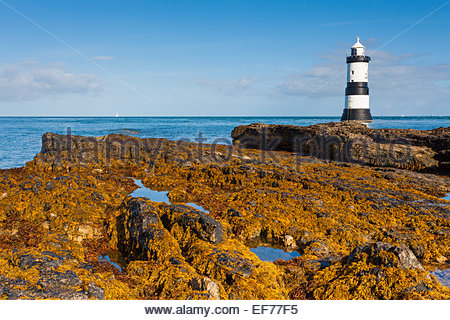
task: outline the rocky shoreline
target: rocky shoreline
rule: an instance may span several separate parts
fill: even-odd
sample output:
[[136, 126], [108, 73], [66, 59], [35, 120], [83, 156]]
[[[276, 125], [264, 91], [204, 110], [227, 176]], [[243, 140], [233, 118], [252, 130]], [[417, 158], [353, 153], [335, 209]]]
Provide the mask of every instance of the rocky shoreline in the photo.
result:
[[335, 123], [323, 123], [304, 127], [289, 125], [272, 125], [257, 123], [236, 127], [232, 132], [233, 143], [245, 147], [277, 151], [285, 151], [294, 152], [304, 156], [313, 156], [319, 158], [382, 167], [388, 167], [450, 175], [450, 128], [443, 127], [431, 130], [395, 129], [372, 129], [363, 124], [340, 122]]
[[[450, 191], [450, 179], [446, 176], [404, 170], [390, 157], [389, 166], [370, 167], [357, 163], [348, 163], [298, 155], [282, 148], [278, 151], [244, 149], [242, 143], [235, 146], [199, 144], [161, 139], [144, 139], [114, 134], [102, 137], [67, 136], [48, 133], [42, 137], [42, 151], [22, 168], [0, 171], [0, 296], [5, 299], [450, 299], [450, 289], [440, 284], [430, 272], [436, 269], [448, 269], [450, 264], [450, 202], [440, 198]], [[436, 128], [435, 139], [413, 148], [407, 168], [415, 170], [436, 169], [446, 171], [445, 150], [437, 141], [449, 131]], [[247, 244], [256, 239], [270, 245], [298, 251], [301, 256], [288, 261], [265, 262], [252, 252]], [[137, 187], [133, 179], [141, 180], [145, 187], [168, 192], [170, 204], [130, 195]], [[125, 262], [119, 268], [99, 257], [111, 255], [118, 251]], [[250, 129], [237, 128], [233, 132], [233, 140], [242, 142]], [[200, 205], [208, 211], [202, 211], [186, 204], [192, 202]]]

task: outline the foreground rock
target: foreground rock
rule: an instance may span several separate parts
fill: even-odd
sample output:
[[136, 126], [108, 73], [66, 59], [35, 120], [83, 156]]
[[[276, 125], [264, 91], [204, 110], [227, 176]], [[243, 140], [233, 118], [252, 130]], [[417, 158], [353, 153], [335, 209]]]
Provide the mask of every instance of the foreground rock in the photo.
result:
[[[167, 205], [163, 203], [153, 206], [151, 201], [145, 198], [126, 198], [121, 207], [121, 214], [118, 219], [118, 247], [131, 263], [131, 268], [135, 267], [136, 261], [143, 260], [165, 265], [175, 273], [178, 277], [172, 278], [174, 274], [170, 273], [171, 277], [164, 280], [164, 285], [160, 290], [167, 291], [174, 286], [185, 286], [185, 292], [206, 291], [206, 297], [210, 299], [219, 299], [223, 297], [238, 299], [254, 297], [265, 298], [282, 298], [284, 293], [279, 276], [269, 264], [262, 263], [252, 257], [249, 249], [244, 246], [229, 240], [223, 239], [223, 228], [221, 223], [205, 214], [183, 205]], [[260, 283], [260, 287], [252, 287], [250, 283]], [[270, 279], [264, 279], [266, 275], [271, 275]], [[178, 283], [183, 278], [183, 284]], [[147, 272], [154, 273], [153, 269]]]
[[[302, 261], [300, 266], [310, 280], [305, 283], [299, 283], [295, 289], [291, 291], [292, 298], [321, 299], [415, 299], [419, 298], [438, 299], [443, 298], [434, 289], [437, 281], [430, 277], [419, 276], [423, 271], [423, 267], [414, 255], [408, 248], [381, 242], [377, 242], [358, 246], [346, 257], [337, 262], [323, 266], [324, 260], [319, 268], [314, 269], [314, 265], [307, 261]], [[290, 264], [278, 263], [289, 271], [296, 270], [299, 266], [298, 260]]]
[[301, 155], [310, 155], [318, 158], [358, 163], [374, 166], [389, 167], [420, 171], [426, 171], [450, 173], [450, 128], [439, 128], [431, 130], [391, 129], [371, 129], [362, 124], [340, 122], [311, 125], [306, 127], [287, 125], [272, 125], [257, 123], [239, 126], [232, 131], [233, 144], [239, 145], [250, 148], [295, 152]]
[[[22, 272], [26, 272], [33, 268], [37, 282], [20, 279], [13, 279], [0, 275], [0, 291], [6, 299], [53, 299], [76, 300], [85, 300], [91, 298], [100, 299], [104, 299], [103, 289], [91, 283], [91, 290], [84, 290], [82, 285], [83, 281], [77, 276], [75, 272], [70, 270], [64, 271], [58, 271], [58, 267], [64, 265], [65, 260], [72, 259], [71, 255], [62, 256], [49, 251], [44, 251], [40, 257], [32, 254], [13, 255], [16, 265]], [[94, 287], [97, 291], [92, 295]], [[21, 285], [25, 290], [19, 289]]]
[[[362, 254], [367, 254], [366, 258], [370, 260], [371, 263], [379, 265], [384, 265], [390, 267], [395, 266], [405, 268], [419, 269], [423, 270], [422, 266], [412, 251], [407, 248], [403, 248], [391, 245], [387, 243], [379, 242], [370, 244], [362, 245], [355, 248], [350, 254], [347, 261], [350, 263], [363, 259]], [[388, 256], [391, 252], [392, 256]]]
[[[450, 190], [449, 177], [388, 168], [374, 168], [297, 156], [287, 152], [274, 152], [153, 139], [142, 139], [121, 135], [110, 135], [98, 138], [44, 134], [42, 152], [22, 168], [0, 171], [0, 294], [5, 299], [315, 299], [449, 299], [450, 293], [429, 271], [449, 268], [450, 246], [450, 203], [437, 197]], [[249, 249], [250, 244], [288, 248], [299, 251], [302, 256], [288, 261], [264, 262]], [[146, 188], [168, 192], [169, 204], [131, 195], [137, 187], [133, 179], [139, 179]], [[189, 202], [205, 208], [205, 212], [194, 209]]]

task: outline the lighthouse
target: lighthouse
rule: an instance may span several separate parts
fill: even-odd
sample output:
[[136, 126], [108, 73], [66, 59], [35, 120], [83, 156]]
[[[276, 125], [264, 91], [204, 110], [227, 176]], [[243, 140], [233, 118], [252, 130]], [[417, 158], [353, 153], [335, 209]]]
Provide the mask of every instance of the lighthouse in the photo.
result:
[[340, 121], [354, 121], [367, 124], [372, 121], [369, 105], [368, 71], [368, 64], [371, 59], [370, 57], [365, 55], [365, 47], [360, 42], [357, 36], [357, 42], [351, 47], [351, 55], [346, 57], [347, 67], [347, 86], [345, 92], [345, 107]]

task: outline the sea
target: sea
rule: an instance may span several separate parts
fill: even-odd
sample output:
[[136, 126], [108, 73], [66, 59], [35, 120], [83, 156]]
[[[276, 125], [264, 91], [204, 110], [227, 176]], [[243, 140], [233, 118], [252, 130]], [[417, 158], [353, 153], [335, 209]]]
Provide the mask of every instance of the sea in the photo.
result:
[[[231, 144], [231, 132], [236, 126], [254, 123], [283, 124], [304, 126], [320, 123], [340, 121], [340, 117], [0, 117], [0, 169], [19, 167], [32, 160], [36, 153], [40, 152], [42, 135], [47, 132], [66, 134], [69, 130], [72, 135], [93, 136], [102, 136], [113, 133], [120, 133], [143, 138], [163, 138], [175, 140], [195, 141], [201, 139], [203, 143], [212, 143]], [[405, 128], [425, 130], [441, 127], [450, 127], [450, 116], [406, 117], [374, 117], [373, 121], [369, 126], [373, 128]]]

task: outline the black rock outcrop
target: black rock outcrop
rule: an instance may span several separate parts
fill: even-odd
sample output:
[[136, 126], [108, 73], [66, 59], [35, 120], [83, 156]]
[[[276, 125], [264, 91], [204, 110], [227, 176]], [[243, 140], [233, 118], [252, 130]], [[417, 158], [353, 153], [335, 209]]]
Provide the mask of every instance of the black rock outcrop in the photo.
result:
[[284, 151], [295, 152], [304, 156], [313, 156], [317, 158], [359, 163], [373, 166], [390, 167], [417, 171], [442, 172], [448, 174], [450, 170], [450, 128], [443, 127], [430, 130], [396, 129], [372, 129], [363, 124], [339, 122], [340, 123], [326, 123], [307, 126], [279, 125], [272, 125], [259, 123], [237, 126], [232, 132], [233, 143], [247, 148], [251, 148], [275, 151]]

